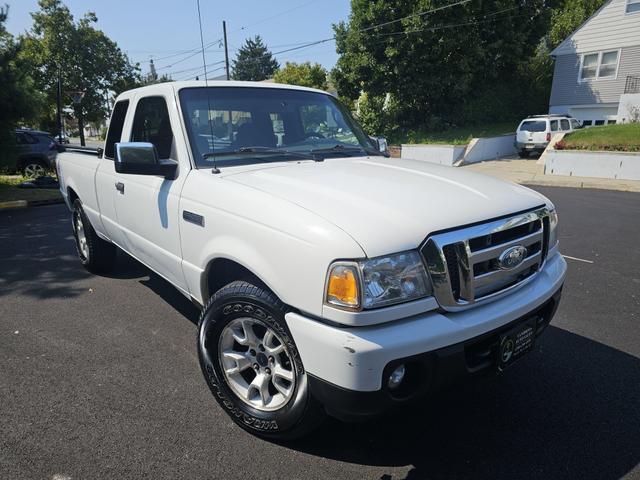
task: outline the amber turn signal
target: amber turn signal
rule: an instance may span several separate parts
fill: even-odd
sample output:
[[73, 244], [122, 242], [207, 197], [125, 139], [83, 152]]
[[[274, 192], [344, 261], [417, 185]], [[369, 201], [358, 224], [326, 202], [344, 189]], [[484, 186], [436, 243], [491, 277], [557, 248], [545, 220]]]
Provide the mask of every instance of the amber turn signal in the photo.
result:
[[332, 267], [329, 274], [327, 285], [327, 290], [326, 297], [327, 303], [343, 307], [358, 308], [360, 304], [359, 288], [357, 266], [338, 264]]

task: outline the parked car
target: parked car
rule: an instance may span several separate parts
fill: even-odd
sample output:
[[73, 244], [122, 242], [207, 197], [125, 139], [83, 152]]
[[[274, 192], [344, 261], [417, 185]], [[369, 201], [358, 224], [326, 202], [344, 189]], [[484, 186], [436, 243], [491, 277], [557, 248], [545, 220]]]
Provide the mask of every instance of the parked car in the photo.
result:
[[49, 133], [34, 130], [18, 129], [15, 131], [17, 148], [17, 159], [16, 170], [22, 173], [25, 177], [34, 178], [45, 175], [55, 169], [55, 160], [59, 150], [59, 144], [53, 139]]
[[54, 135], [55, 141], [56, 141], [60, 144], [69, 144], [70, 142], [69, 136], [68, 136], [66, 132], [62, 131], [58, 134]]
[[515, 144], [518, 154], [522, 158], [527, 158], [532, 152], [541, 153], [545, 150], [550, 141], [552, 136], [556, 133], [573, 131], [582, 127], [579, 121], [568, 116], [558, 115], [537, 115], [528, 117], [521, 122], [517, 129]]
[[[69, 208], [79, 260], [92, 273], [113, 268], [117, 248], [121, 248], [167, 280], [202, 309], [196, 342], [202, 373], [215, 399], [238, 425], [259, 436], [289, 439], [310, 432], [328, 414], [347, 421], [376, 416], [391, 408], [403, 406], [461, 378], [502, 371], [532, 349], [556, 312], [567, 267], [558, 249], [557, 214], [550, 200], [530, 189], [467, 171], [420, 162], [386, 158], [334, 96], [310, 88], [264, 83], [223, 81], [219, 82], [174, 82], [148, 86], [118, 95], [103, 150], [92, 153], [66, 151], [57, 158], [60, 189]], [[213, 121], [226, 124], [227, 139], [214, 135]], [[119, 311], [135, 321], [135, 312]], [[524, 375], [539, 373], [532, 367]]]

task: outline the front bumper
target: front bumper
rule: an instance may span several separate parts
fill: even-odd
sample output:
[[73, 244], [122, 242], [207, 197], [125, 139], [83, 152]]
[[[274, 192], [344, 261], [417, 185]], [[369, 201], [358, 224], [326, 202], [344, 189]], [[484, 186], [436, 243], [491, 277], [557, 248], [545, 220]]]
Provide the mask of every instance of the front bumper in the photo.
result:
[[310, 378], [311, 390], [334, 416], [371, 415], [382, 412], [390, 406], [408, 399], [394, 399], [384, 387], [384, 379], [398, 363], [403, 363], [410, 358], [416, 358], [416, 364], [424, 374], [420, 386], [414, 393], [420, 393], [425, 388], [430, 389], [459, 376], [460, 372], [475, 373], [481, 370], [467, 364], [466, 352], [479, 342], [490, 341], [512, 324], [539, 311], [544, 319], [544, 325], [538, 331], [542, 331], [555, 312], [566, 273], [566, 263], [556, 249], [549, 257], [544, 267], [532, 281], [502, 299], [456, 313], [429, 312], [405, 319], [374, 326], [345, 328], [329, 325], [292, 312], [285, 317]]

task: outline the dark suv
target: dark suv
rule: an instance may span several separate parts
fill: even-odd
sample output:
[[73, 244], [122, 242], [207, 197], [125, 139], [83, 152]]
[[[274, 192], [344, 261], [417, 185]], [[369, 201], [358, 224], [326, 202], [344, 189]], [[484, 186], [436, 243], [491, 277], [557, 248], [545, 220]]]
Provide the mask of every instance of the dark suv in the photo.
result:
[[59, 150], [59, 146], [49, 133], [33, 130], [23, 130], [19, 129], [15, 131], [17, 148], [17, 162], [16, 169], [27, 177], [34, 178], [47, 174], [50, 171], [55, 170], [55, 162], [56, 156]]

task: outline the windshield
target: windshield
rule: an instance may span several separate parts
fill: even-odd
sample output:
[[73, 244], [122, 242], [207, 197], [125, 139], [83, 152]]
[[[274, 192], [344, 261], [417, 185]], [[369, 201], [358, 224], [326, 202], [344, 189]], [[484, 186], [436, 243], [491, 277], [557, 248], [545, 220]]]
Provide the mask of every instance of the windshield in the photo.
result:
[[371, 140], [353, 120], [346, 109], [330, 95], [302, 90], [252, 87], [195, 87], [180, 90], [179, 97], [190, 141], [197, 167], [220, 167], [269, 161], [300, 160], [306, 158], [321, 159], [331, 156], [345, 156], [379, 154]]
[[537, 132], [544, 132], [546, 129], [546, 121], [524, 121], [520, 127], [520, 131]]

